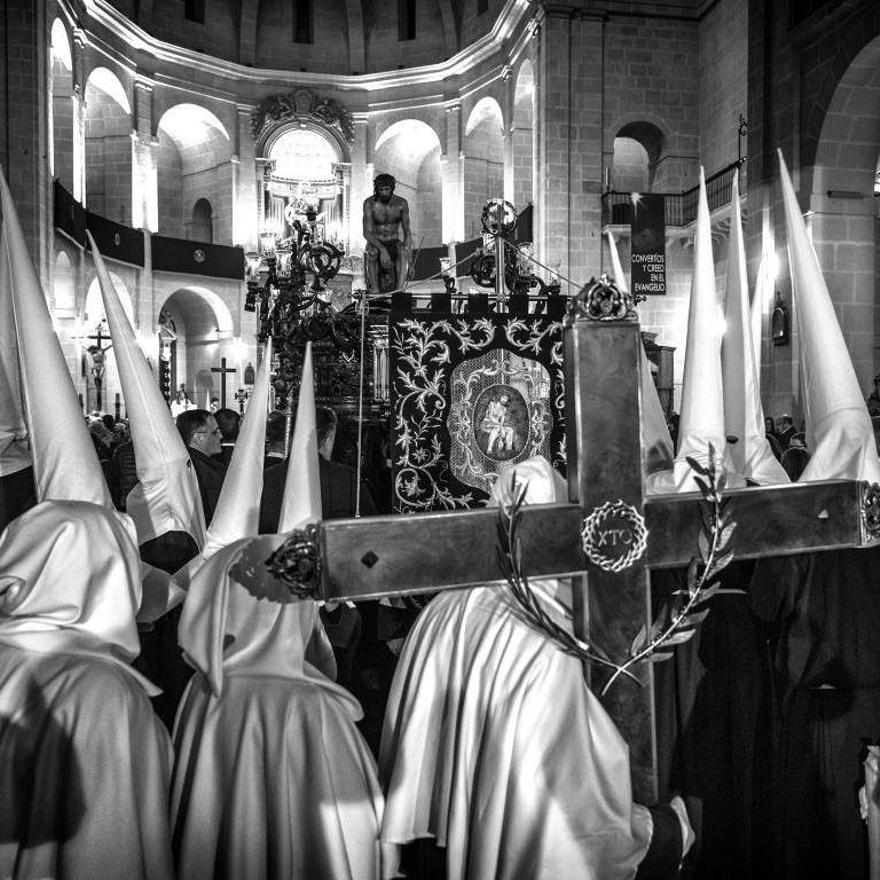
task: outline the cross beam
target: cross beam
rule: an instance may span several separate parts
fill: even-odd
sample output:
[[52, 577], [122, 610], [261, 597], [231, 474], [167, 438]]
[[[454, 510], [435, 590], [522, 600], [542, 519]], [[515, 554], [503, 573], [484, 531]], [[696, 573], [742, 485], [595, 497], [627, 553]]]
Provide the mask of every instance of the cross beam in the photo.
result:
[[[564, 331], [567, 465], [570, 503], [522, 508], [520, 531], [525, 572], [532, 577], [573, 576], [574, 632], [598, 643], [613, 656], [623, 660], [640, 626], [650, 623], [649, 568], [685, 565], [696, 554], [701, 523], [698, 493], [643, 499], [639, 365], [640, 329], [630, 302], [601, 284], [593, 284], [571, 301]], [[321, 522], [318, 531], [323, 598], [365, 599], [502, 582], [496, 551], [497, 510], [479, 510]], [[875, 541], [867, 532], [862, 513], [866, 486], [850, 480], [733, 491], [732, 516], [739, 524], [732, 543], [736, 557], [747, 558], [862, 545]], [[651, 664], [640, 672], [647, 688], [620, 677], [602, 701], [630, 746], [634, 796], [646, 804], [657, 798], [656, 747]], [[604, 571], [583, 554], [581, 534], [584, 518], [604, 504], [621, 500], [643, 515], [649, 532], [644, 554], [619, 573]], [[595, 685], [602, 686], [602, 670], [587, 671]]]

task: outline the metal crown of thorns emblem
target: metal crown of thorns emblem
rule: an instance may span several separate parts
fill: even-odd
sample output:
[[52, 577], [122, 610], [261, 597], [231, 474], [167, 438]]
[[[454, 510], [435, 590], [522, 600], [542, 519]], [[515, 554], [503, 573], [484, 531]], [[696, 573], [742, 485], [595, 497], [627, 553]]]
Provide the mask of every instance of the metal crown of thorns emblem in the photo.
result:
[[641, 558], [646, 549], [648, 533], [643, 516], [633, 506], [619, 500], [614, 502], [608, 502], [593, 510], [585, 520], [581, 534], [584, 552], [593, 564], [606, 571], [616, 573], [628, 568]]

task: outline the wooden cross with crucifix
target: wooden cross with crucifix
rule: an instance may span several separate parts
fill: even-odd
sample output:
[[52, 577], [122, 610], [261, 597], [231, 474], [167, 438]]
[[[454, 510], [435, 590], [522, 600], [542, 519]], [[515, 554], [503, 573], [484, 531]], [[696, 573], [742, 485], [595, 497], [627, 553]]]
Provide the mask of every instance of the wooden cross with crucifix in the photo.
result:
[[220, 396], [221, 407], [226, 408], [226, 378], [227, 374], [238, 372], [235, 368], [227, 368], [227, 361], [225, 357], [221, 357], [220, 367], [214, 367], [210, 368], [211, 373], [220, 373], [221, 389], [221, 398]]
[[[623, 660], [641, 626], [650, 626], [650, 569], [686, 565], [696, 554], [701, 525], [700, 493], [644, 498], [642, 471], [641, 408], [639, 373], [640, 328], [629, 296], [595, 281], [570, 302], [564, 330], [568, 486], [571, 503], [523, 507], [519, 528], [527, 577], [573, 577], [575, 635], [595, 637], [610, 654]], [[435, 591], [504, 582], [496, 556], [496, 509], [324, 521], [316, 528], [321, 565], [320, 595], [327, 599], [361, 599]], [[732, 517], [739, 523], [732, 547], [738, 559], [874, 544], [880, 536], [876, 518], [877, 488], [855, 480], [730, 490]], [[647, 687], [619, 676], [602, 701], [630, 747], [634, 797], [644, 803], [655, 803], [658, 793], [652, 667], [648, 663], [638, 672]], [[605, 570], [585, 554], [582, 533], [586, 517], [609, 502], [622, 501], [644, 519], [648, 534], [643, 552], [619, 572]], [[599, 536], [605, 544], [632, 540], [623, 528]], [[604, 669], [586, 670], [594, 687], [601, 686]]]

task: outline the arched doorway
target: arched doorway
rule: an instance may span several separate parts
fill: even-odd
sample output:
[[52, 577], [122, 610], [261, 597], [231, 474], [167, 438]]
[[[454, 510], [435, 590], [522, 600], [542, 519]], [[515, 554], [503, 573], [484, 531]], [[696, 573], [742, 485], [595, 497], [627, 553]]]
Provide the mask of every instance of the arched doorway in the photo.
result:
[[465, 129], [463, 170], [464, 180], [465, 235], [468, 240], [481, 234], [481, 211], [488, 198], [501, 198], [504, 190], [504, 175], [503, 158], [504, 154], [503, 117], [500, 106], [494, 98], [484, 97], [477, 102], [469, 117]]
[[213, 239], [213, 210], [210, 200], [200, 197], [193, 207], [187, 236], [190, 240], [211, 243]]
[[[84, 379], [84, 406], [86, 413], [94, 410], [121, 416], [125, 414], [123, 396], [109, 330], [98, 280], [94, 277], [87, 291], [82, 318], [75, 332], [81, 350], [82, 366], [81, 372]], [[126, 285], [118, 275], [111, 271], [110, 276], [129, 321], [134, 325], [134, 313], [132, 301]]]
[[343, 156], [338, 143], [315, 126], [298, 124], [277, 129], [266, 144], [267, 161], [264, 167], [262, 232], [272, 234], [279, 239], [286, 239], [294, 235], [294, 222], [314, 222], [315, 237], [319, 243], [326, 241], [343, 248], [348, 245], [345, 218]]
[[377, 140], [374, 157], [375, 173], [391, 173], [396, 179], [395, 194], [406, 198], [409, 204], [414, 248], [439, 246], [443, 243], [442, 234], [443, 200], [440, 163], [441, 147], [439, 137], [429, 125], [421, 121], [410, 119], [396, 122], [383, 132]]
[[[216, 396], [226, 406], [233, 406], [235, 392], [243, 383], [240, 347], [233, 338], [233, 325], [231, 313], [222, 298], [211, 290], [197, 285], [175, 289], [161, 304], [156, 324], [159, 340], [159, 380], [164, 392], [172, 396], [180, 386], [184, 386], [188, 397], [198, 408], [204, 408], [207, 401]], [[219, 372], [225, 368], [228, 372]]]

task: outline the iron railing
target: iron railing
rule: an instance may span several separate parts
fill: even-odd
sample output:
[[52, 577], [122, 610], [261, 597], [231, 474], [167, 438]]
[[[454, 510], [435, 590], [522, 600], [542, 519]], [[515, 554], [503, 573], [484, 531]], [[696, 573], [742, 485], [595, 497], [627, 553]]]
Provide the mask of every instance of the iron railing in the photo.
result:
[[[740, 170], [740, 192], [745, 192], [745, 181], [744, 176], [746, 159], [742, 158], [709, 177], [706, 181], [707, 196], [710, 213], [729, 204], [733, 177], [736, 170]], [[681, 193], [663, 193], [665, 200], [665, 223], [667, 227], [685, 227], [693, 223], [696, 218], [699, 187], [695, 187]], [[626, 192], [610, 191], [602, 194], [602, 225], [630, 225], [631, 219], [632, 193]]]

